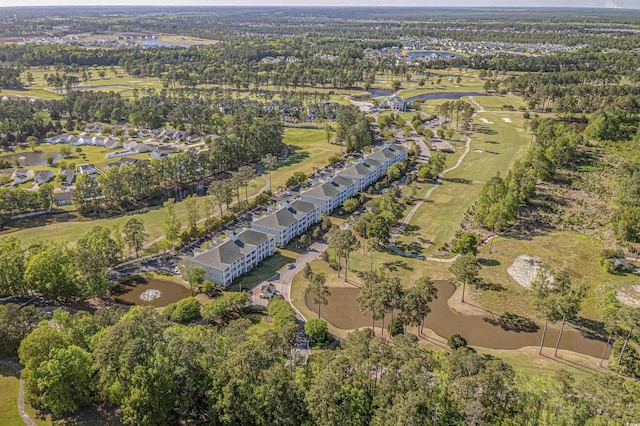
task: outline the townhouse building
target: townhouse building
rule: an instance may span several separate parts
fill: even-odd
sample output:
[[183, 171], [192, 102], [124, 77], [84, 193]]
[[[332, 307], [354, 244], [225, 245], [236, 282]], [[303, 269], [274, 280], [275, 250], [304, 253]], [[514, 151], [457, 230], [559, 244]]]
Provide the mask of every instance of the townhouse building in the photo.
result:
[[358, 191], [356, 183], [353, 179], [338, 175], [338, 176], [327, 178], [324, 182], [301, 193], [300, 198], [303, 201], [312, 203], [318, 207], [322, 214], [330, 213], [347, 199], [353, 197]]
[[283, 246], [296, 237], [300, 235], [310, 227], [321, 220], [320, 212], [320, 208], [312, 203], [300, 200], [297, 200], [289, 204], [286, 204], [274, 212], [266, 215], [256, 220], [252, 224], [252, 229], [261, 232], [267, 233], [274, 236], [278, 245]]
[[219, 285], [229, 286], [234, 279], [251, 270], [267, 257], [273, 255], [276, 249], [276, 240], [273, 235], [248, 229], [236, 234], [232, 234], [223, 242], [195, 255], [192, 260], [195, 265], [202, 267], [205, 271], [205, 278]]

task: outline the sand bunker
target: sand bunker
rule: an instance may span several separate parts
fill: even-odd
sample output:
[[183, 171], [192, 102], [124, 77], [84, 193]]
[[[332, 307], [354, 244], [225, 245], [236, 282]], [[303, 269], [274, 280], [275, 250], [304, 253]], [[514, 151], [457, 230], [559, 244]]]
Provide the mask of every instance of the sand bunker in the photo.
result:
[[474, 149], [474, 151], [472, 152], [477, 153], [481, 153], [484, 151], [479, 149]]
[[481, 118], [479, 119], [482, 123], [487, 124], [494, 124], [494, 123], [490, 121], [485, 118]]
[[622, 288], [618, 291], [616, 296], [619, 301], [624, 304], [636, 308], [640, 308], [640, 285], [629, 285]]
[[507, 123], [511, 123], [513, 121], [509, 118], [502, 118], [503, 121]]
[[519, 284], [527, 289], [531, 287], [531, 284], [537, 277], [538, 272], [543, 265], [541, 259], [524, 254], [515, 258], [512, 264], [508, 267], [507, 271], [512, 278]]

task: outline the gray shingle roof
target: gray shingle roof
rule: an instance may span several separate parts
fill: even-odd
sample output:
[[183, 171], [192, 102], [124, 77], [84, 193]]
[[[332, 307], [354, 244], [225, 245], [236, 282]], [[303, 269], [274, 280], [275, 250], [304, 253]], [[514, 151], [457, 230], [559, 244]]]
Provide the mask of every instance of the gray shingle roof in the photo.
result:
[[297, 221], [302, 216], [312, 211], [317, 208], [311, 203], [305, 202], [300, 200], [296, 200], [288, 207], [283, 207], [272, 213], [256, 220], [254, 223], [267, 228], [277, 230], [283, 230]]
[[243, 257], [243, 255], [255, 247], [264, 243], [271, 237], [264, 233], [252, 230], [245, 230], [238, 234], [235, 240], [230, 238], [219, 245], [208, 250], [194, 257], [195, 262], [213, 267], [220, 270], [224, 270], [228, 266], [232, 264]]
[[353, 180], [342, 176], [337, 176], [330, 182], [325, 182], [319, 185], [304, 192], [303, 194], [309, 196], [313, 197], [317, 199], [330, 199], [338, 194], [343, 189], [347, 186], [353, 185], [354, 184]]

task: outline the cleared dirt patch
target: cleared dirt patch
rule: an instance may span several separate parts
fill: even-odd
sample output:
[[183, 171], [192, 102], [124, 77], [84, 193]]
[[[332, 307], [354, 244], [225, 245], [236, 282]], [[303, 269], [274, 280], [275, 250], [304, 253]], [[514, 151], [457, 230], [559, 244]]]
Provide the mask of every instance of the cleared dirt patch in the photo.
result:
[[543, 265], [541, 259], [524, 254], [517, 257], [507, 269], [507, 271], [513, 280], [522, 286], [528, 289], [531, 287], [531, 283], [536, 279], [539, 271]]
[[493, 124], [495, 123], [488, 120], [485, 118], [480, 118], [479, 120], [484, 124]]
[[502, 120], [507, 123], [512, 123], [512, 120], [509, 118], [507, 118], [503, 117]]
[[629, 306], [636, 308], [640, 308], [640, 285], [636, 284], [637, 285], [629, 285], [622, 288], [617, 292], [617, 299], [622, 303]]

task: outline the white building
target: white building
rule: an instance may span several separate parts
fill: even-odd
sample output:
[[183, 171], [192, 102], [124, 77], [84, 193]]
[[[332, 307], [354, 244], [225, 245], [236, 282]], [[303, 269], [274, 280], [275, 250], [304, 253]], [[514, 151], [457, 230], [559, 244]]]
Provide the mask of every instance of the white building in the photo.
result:
[[408, 153], [406, 149], [401, 145], [397, 144], [386, 144], [380, 149], [375, 150], [364, 158], [367, 160], [371, 160], [371, 159], [379, 161], [382, 163], [385, 170], [390, 166], [395, 163], [403, 161], [408, 157]]
[[301, 234], [314, 224], [321, 220], [319, 207], [312, 203], [299, 200], [297, 200], [289, 204], [288, 203], [274, 212], [255, 220], [252, 225], [252, 229], [273, 235], [276, 239], [276, 243], [281, 246], [285, 245], [294, 238]]
[[195, 255], [192, 262], [205, 270], [205, 278], [219, 285], [229, 286], [233, 280], [257, 266], [263, 259], [274, 254], [276, 249], [276, 241], [273, 235], [253, 230], [245, 230], [237, 234], [233, 234], [220, 244], [212, 247], [201, 253]]
[[347, 199], [352, 197], [359, 191], [354, 180], [341, 176], [327, 178], [326, 181], [308, 190], [301, 193], [300, 200], [312, 203], [319, 207], [321, 213], [325, 214], [330, 213]]
[[362, 159], [357, 163], [348, 167], [344, 170], [340, 171], [338, 175], [354, 180], [356, 183], [358, 191], [362, 191], [375, 182], [383, 175], [386, 169], [381, 162], [374, 159]]

